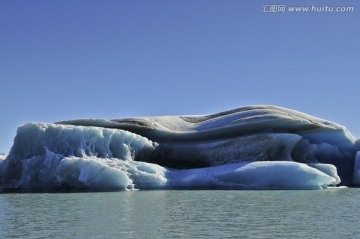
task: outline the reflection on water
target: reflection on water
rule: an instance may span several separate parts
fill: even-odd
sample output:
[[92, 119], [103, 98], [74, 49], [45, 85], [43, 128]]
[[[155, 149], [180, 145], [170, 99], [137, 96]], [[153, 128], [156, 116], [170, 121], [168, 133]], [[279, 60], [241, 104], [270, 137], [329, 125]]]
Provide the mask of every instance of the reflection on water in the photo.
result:
[[332, 189], [313, 191], [149, 191], [127, 192], [96, 193], [38, 194], [0, 194], [0, 238], [245, 238], [302, 238], [306, 237], [329, 238], [360, 238], [360, 224], [358, 220], [360, 209], [360, 189]]

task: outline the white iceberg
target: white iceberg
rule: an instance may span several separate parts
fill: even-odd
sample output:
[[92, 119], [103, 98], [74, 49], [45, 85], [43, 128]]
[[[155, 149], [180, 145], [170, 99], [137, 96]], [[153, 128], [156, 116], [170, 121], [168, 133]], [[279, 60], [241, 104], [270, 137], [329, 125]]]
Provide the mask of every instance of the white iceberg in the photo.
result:
[[4, 160], [6, 157], [6, 155], [1, 153], [0, 154], [0, 160]]
[[0, 159], [0, 189], [5, 190], [126, 190], [149, 189], [316, 189], [336, 185], [355, 186], [360, 185], [360, 165], [359, 160], [360, 142], [347, 131], [343, 126], [295, 111], [273, 106], [251, 106], [207, 116], [168, 116], [129, 118], [111, 120], [101, 119], [84, 119], [60, 122], [52, 124], [42, 123], [29, 123], [19, 128], [9, 155]]

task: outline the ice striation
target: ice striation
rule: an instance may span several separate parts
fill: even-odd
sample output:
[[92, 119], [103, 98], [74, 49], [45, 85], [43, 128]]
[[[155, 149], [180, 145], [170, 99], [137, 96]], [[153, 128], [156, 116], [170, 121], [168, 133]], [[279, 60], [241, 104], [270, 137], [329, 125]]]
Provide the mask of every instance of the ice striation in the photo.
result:
[[166, 116], [112, 119], [84, 119], [64, 121], [50, 124], [46, 123], [30, 123], [19, 127], [10, 154], [0, 156], [0, 189], [5, 190], [44, 191], [63, 190], [96, 190], [181, 189], [318, 189], [333, 186], [360, 186], [360, 142], [341, 125], [292, 110], [274, 106], [250, 106], [206, 116]]

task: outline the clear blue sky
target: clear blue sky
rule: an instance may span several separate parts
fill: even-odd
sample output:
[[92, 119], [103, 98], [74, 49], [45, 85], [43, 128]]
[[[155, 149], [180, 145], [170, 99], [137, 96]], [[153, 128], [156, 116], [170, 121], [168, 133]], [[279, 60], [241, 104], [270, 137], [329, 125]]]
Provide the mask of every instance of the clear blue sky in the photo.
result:
[[[7, 153], [11, 146], [17, 127], [28, 122], [52, 122], [61, 120], [83, 118], [112, 118], [157, 115], [200, 114], [212, 113], [251, 104], [273, 104], [298, 110], [343, 124], [356, 136], [360, 137], [360, 110], [359, 105], [360, 77], [360, 0], [321, 1], [271, 0], [188, 0], [105, 0], [87, 1], [83, 0], [41, 1], [0, 0], [0, 109], [0, 152]], [[262, 4], [280, 4], [291, 6], [323, 5], [334, 6], [354, 6], [355, 11], [351, 13], [261, 13]]]

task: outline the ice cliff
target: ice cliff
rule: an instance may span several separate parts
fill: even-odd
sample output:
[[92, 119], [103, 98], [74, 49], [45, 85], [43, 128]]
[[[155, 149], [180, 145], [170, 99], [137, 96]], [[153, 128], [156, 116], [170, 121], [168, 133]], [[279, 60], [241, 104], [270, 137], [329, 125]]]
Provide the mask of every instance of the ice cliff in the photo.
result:
[[262, 105], [250, 106], [206, 116], [169, 116], [109, 119], [84, 119], [64, 121], [51, 124], [43, 123], [30, 123], [19, 127], [10, 152], [5, 159], [0, 157], [0, 189], [5, 190], [121, 190], [148, 189], [317, 189], [335, 185], [360, 186], [360, 142], [349, 133], [343, 126], [296, 111], [279, 107]]

